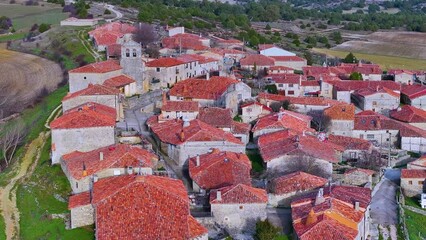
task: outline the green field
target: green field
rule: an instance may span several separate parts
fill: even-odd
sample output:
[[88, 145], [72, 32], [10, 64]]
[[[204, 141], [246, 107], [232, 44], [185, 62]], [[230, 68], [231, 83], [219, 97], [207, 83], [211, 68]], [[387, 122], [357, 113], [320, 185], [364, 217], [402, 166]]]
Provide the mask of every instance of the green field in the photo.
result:
[[[384, 71], [393, 68], [415, 70], [426, 70], [426, 60], [420, 59], [415, 59], [400, 57], [388, 56], [382, 55], [378, 55], [359, 53], [354, 52], [354, 55], [359, 59], [367, 60], [380, 65]], [[313, 51], [319, 53], [325, 54], [329, 56], [343, 58], [350, 52], [318, 48], [314, 48]]]
[[26, 35], [26, 33], [25, 32], [21, 32], [19, 33], [9, 34], [5, 34], [0, 36], [0, 43], [3, 42], [11, 41], [14, 40], [23, 39]]
[[426, 223], [426, 216], [413, 212], [409, 210], [405, 209], [405, 213], [406, 223], [410, 239], [411, 240], [424, 240], [426, 237], [426, 227], [425, 229]]
[[55, 25], [59, 25], [60, 21], [68, 17], [68, 13], [63, 13], [60, 5], [46, 3], [42, 2], [44, 3], [40, 3], [40, 6], [27, 6], [16, 4], [0, 4], [0, 16], [6, 16], [12, 19], [12, 24], [16, 31], [25, 31], [29, 29], [35, 23], [39, 24], [44, 23]]

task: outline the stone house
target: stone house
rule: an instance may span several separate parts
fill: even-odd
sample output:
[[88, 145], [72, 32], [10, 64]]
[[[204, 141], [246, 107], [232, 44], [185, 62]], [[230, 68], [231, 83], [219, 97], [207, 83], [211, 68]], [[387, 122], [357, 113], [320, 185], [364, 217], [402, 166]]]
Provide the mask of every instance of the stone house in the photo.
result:
[[277, 88], [277, 90], [286, 96], [290, 96], [297, 97], [301, 95], [301, 84], [302, 80], [305, 80], [302, 75], [294, 74], [277, 74], [273, 75], [268, 75], [267, 78], [271, 80], [275, 85]]
[[227, 109], [214, 107], [202, 107], [199, 111], [198, 119], [210, 125], [220, 129], [226, 132], [232, 133], [236, 138], [240, 140], [245, 144], [249, 143], [250, 132], [250, 128], [251, 128], [250, 124], [238, 122], [233, 120], [232, 113], [231, 109]]
[[426, 192], [426, 187], [425, 183], [426, 177], [426, 170], [422, 169], [402, 169], [401, 172], [401, 188], [405, 196], [412, 197], [419, 197], [421, 194]]
[[[267, 73], [269, 74], [267, 75], [282, 74], [292, 74], [294, 73], [294, 69], [288, 67], [282, 66], [271, 66], [270, 68], [269, 66]], [[268, 80], [270, 80], [269, 78]]]
[[390, 112], [390, 117], [393, 119], [410, 124], [411, 125], [417, 127], [421, 129], [426, 130], [426, 111], [422, 109], [418, 108], [409, 105], [405, 105], [403, 106], [398, 108], [391, 111]]
[[344, 174], [344, 184], [348, 184], [350, 185], [364, 187], [367, 183], [372, 184], [373, 182], [373, 176], [375, 173], [375, 171], [367, 169], [358, 168], [354, 168], [354, 169], [347, 170]]
[[129, 174], [152, 175], [152, 169], [156, 164], [159, 158], [154, 154], [145, 149], [135, 146], [119, 144], [108, 146], [86, 152], [75, 151], [68, 154], [63, 155], [60, 162], [63, 170], [69, 181], [74, 194], [89, 191], [90, 180], [95, 176], [98, 179], [121, 175]]
[[303, 67], [307, 66], [307, 60], [303, 58], [296, 56], [272, 56], [270, 57], [274, 59], [275, 66], [282, 66], [291, 68], [297, 70], [302, 70]]
[[268, 198], [265, 190], [252, 187], [242, 184], [238, 184], [232, 186], [224, 187], [210, 192], [210, 202], [212, 215], [216, 223], [223, 227], [232, 235], [243, 233], [248, 233], [253, 234], [255, 229], [256, 222], [260, 220], [265, 220], [267, 217], [266, 207]]
[[274, 66], [275, 66], [275, 60], [272, 58], [267, 56], [256, 54], [252, 54], [254, 55], [248, 55], [247, 54], [245, 58], [240, 59], [240, 64], [241, 68], [251, 71], [257, 74], [258, 71], [264, 70], [266, 71], [269, 67]]
[[337, 68], [344, 71], [348, 77], [351, 73], [357, 72], [361, 74], [364, 81], [381, 81], [382, 76], [383, 72], [379, 65], [375, 64], [367, 64], [359, 62], [360, 63], [353, 63], [355, 64], [347, 63], [341, 63]]
[[296, 54], [285, 50], [276, 46], [275, 46], [272, 44], [259, 44], [258, 46], [259, 52], [259, 54], [266, 56], [296, 56]]
[[394, 77], [394, 81], [403, 84], [410, 85], [414, 83], [415, 81], [415, 73], [411, 71], [400, 69], [391, 69], [389, 70], [388, 70], [387, 74], [392, 76]]
[[301, 82], [300, 91], [301, 96], [305, 96], [318, 97], [321, 93], [321, 88], [320, 81], [313, 80], [309, 80], [307, 81], [303, 81]]
[[368, 239], [369, 234], [370, 218], [371, 190], [367, 188], [343, 186], [333, 186], [319, 189], [317, 195], [313, 194], [291, 202], [293, 226], [298, 239], [310, 240], [329, 239]]
[[194, 34], [186, 33], [177, 33], [172, 36], [166, 37], [162, 39], [162, 47], [165, 48], [179, 50], [179, 52], [193, 53], [198, 52], [203, 52], [209, 49], [210, 47], [210, 39], [202, 37], [202, 36]]
[[279, 131], [284, 130], [288, 130], [293, 133], [300, 134], [310, 132], [314, 134], [315, 130], [311, 128], [310, 129], [312, 117], [302, 114], [286, 110], [281, 110], [277, 113], [273, 113], [258, 119], [258, 120], [252, 129], [253, 134], [253, 138], [256, 139], [260, 136], [265, 134]]
[[313, 136], [307, 135], [295, 135], [286, 130], [270, 133], [263, 135], [258, 138], [258, 146], [263, 160], [266, 164], [268, 172], [273, 175], [277, 174], [288, 173], [296, 171], [305, 171], [309, 170], [311, 174], [314, 172], [318, 175], [324, 177], [328, 177], [332, 175], [333, 163], [338, 163], [340, 160], [337, 153], [333, 147], [329, 144], [320, 140]]
[[119, 76], [111, 78], [106, 80], [103, 85], [117, 89], [120, 93], [126, 97], [130, 97], [136, 94], [137, 94], [137, 88], [136, 83], [134, 79], [124, 74]]
[[400, 94], [389, 89], [385, 88], [380, 89], [378, 88], [375, 89], [368, 88], [364, 89], [361, 89], [354, 92], [351, 97], [353, 103], [363, 110], [370, 110], [381, 113], [386, 114], [391, 110], [398, 108], [400, 104]]
[[95, 224], [95, 239], [101, 240], [114, 239], [139, 239], [143, 240], [160, 239], [174, 239], [207, 240], [208, 236], [207, 230], [190, 215], [189, 206], [189, 199], [183, 183], [179, 180], [169, 178], [150, 175], [146, 176], [132, 175], [124, 175], [101, 179], [93, 183], [93, 188], [89, 191], [71, 196], [69, 202], [68, 207], [71, 211], [71, 228], [81, 227], [86, 225]]
[[350, 137], [346, 136], [342, 136], [330, 134], [327, 138], [326, 141], [333, 144], [340, 146], [343, 148], [342, 159], [343, 161], [354, 160], [363, 160], [372, 153], [374, 147], [373, 146], [369, 141], [363, 139]]
[[119, 63], [113, 60], [107, 60], [109, 61], [98, 62], [86, 65], [69, 71], [69, 92], [73, 93], [86, 88], [91, 84], [102, 84], [108, 79], [122, 75], [122, 68]]
[[52, 121], [50, 125], [52, 132], [51, 154], [52, 164], [58, 164], [63, 155], [76, 151], [89, 151], [114, 144], [115, 140], [116, 109], [98, 104], [90, 104], [79, 108], [70, 110], [60, 117]]
[[327, 179], [323, 178], [303, 172], [299, 171], [289, 174], [285, 175], [272, 179], [268, 186], [268, 204], [274, 207], [289, 207], [293, 199], [298, 198], [302, 196], [313, 192], [317, 189], [323, 187], [328, 181]]
[[146, 63], [146, 67], [145, 78], [149, 81], [150, 85], [150, 89], [153, 90], [172, 86], [176, 83], [187, 78], [185, 73], [185, 63], [175, 58], [159, 58]]
[[167, 153], [169, 157], [173, 160], [181, 167], [187, 164], [187, 160], [191, 157], [194, 157], [198, 154], [208, 153], [211, 149], [216, 148], [222, 151], [239, 152], [245, 152], [245, 145], [238, 139], [233, 136], [230, 132], [226, 132], [209, 125], [197, 119], [190, 121], [176, 120], [168, 121], [151, 125], [150, 127], [155, 139], [163, 151]]
[[336, 135], [347, 136], [351, 136], [354, 126], [355, 110], [355, 106], [352, 104], [341, 103], [343, 104], [338, 104], [325, 109], [324, 110], [324, 115], [327, 119], [328, 125], [327, 129], [329, 133]]
[[171, 101], [163, 100], [163, 105], [161, 108], [161, 113], [158, 117], [158, 121], [160, 122], [169, 120], [180, 119], [184, 119], [189, 121], [197, 118], [197, 117], [199, 113], [199, 103], [195, 101]]
[[123, 107], [122, 102], [120, 98], [120, 93], [117, 89], [102, 85], [96, 84], [94, 85], [90, 84], [87, 88], [81, 90], [73, 93], [68, 93], [62, 100], [62, 108], [64, 112], [88, 103], [94, 103], [104, 105], [108, 107], [114, 108], [116, 111], [117, 120], [124, 118]]
[[245, 104], [241, 105], [241, 109], [242, 113], [241, 117], [243, 122], [245, 123], [249, 123], [254, 121], [264, 116], [271, 114], [273, 111], [269, 106], [266, 105], [261, 104], [258, 102], [252, 102]]
[[222, 152], [217, 149], [213, 149], [212, 152], [196, 156], [189, 159], [189, 175], [193, 182], [193, 190], [197, 192], [203, 192], [207, 190], [215, 189], [232, 185], [240, 184], [251, 185], [251, 179], [250, 174], [251, 168], [251, 163], [247, 156], [242, 153], [226, 152]]
[[426, 110], [426, 86], [422, 85], [416, 85], [410, 85], [402, 86], [401, 95], [401, 102], [405, 104], [413, 106], [421, 109]]
[[423, 156], [418, 159], [407, 164], [407, 168], [410, 169], [419, 169], [426, 170], [426, 157], [424, 156]]
[[387, 92], [391, 92], [400, 93], [401, 91], [401, 84], [391, 81], [330, 81], [329, 84], [333, 85], [332, 94], [332, 98], [336, 100], [345, 102], [349, 104], [352, 100], [351, 99], [353, 93], [360, 90], [366, 89], [372, 91], [376, 90], [380, 91], [386, 88]]
[[223, 107], [232, 109], [234, 115], [238, 114], [238, 107], [240, 103], [248, 99], [251, 99], [251, 88], [244, 83], [231, 78], [213, 76], [209, 80], [197, 79], [188, 79], [175, 84], [169, 93], [171, 101], [181, 101], [185, 100], [190, 101], [198, 101], [201, 107]]

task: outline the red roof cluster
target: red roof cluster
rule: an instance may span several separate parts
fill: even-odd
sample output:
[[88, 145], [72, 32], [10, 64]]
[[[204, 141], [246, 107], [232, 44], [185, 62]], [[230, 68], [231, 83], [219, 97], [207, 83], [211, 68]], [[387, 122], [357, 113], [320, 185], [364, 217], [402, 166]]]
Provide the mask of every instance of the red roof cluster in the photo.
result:
[[307, 136], [293, 135], [288, 130], [283, 130], [267, 134], [260, 136], [258, 140], [258, 144], [260, 151], [262, 157], [265, 162], [268, 162], [279, 157], [286, 155], [295, 155], [293, 156], [304, 155], [311, 156], [318, 159], [322, 159], [330, 162], [335, 163], [339, 162], [333, 147], [325, 142], [322, 142], [315, 137], [306, 135]]
[[336, 81], [330, 82], [336, 89], [338, 91], [352, 91], [369, 88], [370, 89], [379, 89], [385, 88], [396, 92], [401, 91], [401, 86], [400, 84], [393, 81], [353, 81], [347, 80], [349, 81]]
[[171, 67], [184, 64], [184, 62], [175, 58], [167, 57], [163, 58], [161, 58], [150, 61], [146, 63], [146, 67]]
[[147, 167], [152, 168], [157, 160], [157, 156], [145, 149], [125, 144], [117, 144], [86, 152], [81, 152], [77, 151], [64, 155], [62, 158], [67, 170], [74, 179], [81, 179], [87, 176], [95, 174], [100, 171], [111, 168], [142, 167]]
[[[266, 191], [262, 189], [256, 188], [242, 184], [238, 184], [233, 186], [224, 187], [210, 192], [210, 204], [251, 204], [262, 203], [266, 204], [268, 200]], [[221, 197], [218, 199], [218, 195]], [[217, 193], [220, 191], [220, 194]]]
[[417, 84], [415, 85], [403, 85], [401, 90], [401, 94], [405, 95], [412, 100], [419, 97], [426, 95], [426, 86], [422, 85], [417, 85]]
[[227, 109], [214, 107], [205, 107], [201, 108], [198, 116], [198, 119], [212, 126], [219, 128], [230, 128], [231, 132], [235, 134], [241, 133], [242, 134], [248, 134], [250, 130], [250, 124], [238, 122], [233, 120], [232, 116], [231, 109]]
[[211, 99], [215, 100], [221, 97], [228, 87], [233, 84], [238, 83], [238, 81], [234, 79], [226, 77], [222, 77], [214, 76], [208, 80], [198, 79], [189, 79], [178, 82], [173, 87], [170, 91], [170, 96], [176, 96], [188, 98], [199, 99]]
[[[309, 196], [292, 202], [292, 212], [293, 226], [299, 238], [304, 240], [331, 239], [354, 239], [358, 234], [358, 223], [363, 219], [366, 209], [371, 201], [371, 190], [367, 188], [340, 186], [334, 186], [330, 188], [325, 188], [323, 196], [317, 199], [315, 194]], [[357, 201], [359, 204], [359, 210], [354, 209]]]
[[104, 95], [118, 95], [120, 92], [116, 89], [109, 86], [102, 85], [98, 84], [89, 84], [87, 88], [81, 90], [73, 93], [69, 93], [61, 100], [64, 101], [77, 97], [82, 96]]
[[69, 71], [69, 73], [105, 73], [115, 71], [123, 69], [122, 68], [117, 61], [113, 60], [108, 60], [106, 61], [98, 62], [86, 65]]
[[[113, 239], [189, 239], [206, 234], [207, 230], [200, 225], [190, 216], [189, 205], [189, 200], [184, 186], [180, 180], [156, 176], [147, 176], [126, 175], [116, 177], [106, 178], [94, 183], [92, 200], [91, 204], [95, 207], [96, 239], [100, 240]], [[70, 198], [70, 202], [76, 202], [72, 199], [80, 195], [76, 195]]]
[[243, 144], [241, 141], [234, 137], [231, 133], [218, 129], [203, 122], [197, 119], [195, 119], [187, 123], [190, 126], [184, 126], [184, 121], [180, 120], [173, 120], [155, 124], [151, 126], [152, 132], [163, 142], [171, 144], [178, 145], [182, 144], [186, 142], [194, 142], [199, 141], [203, 142], [208, 141], [225, 141], [236, 144]]
[[345, 70], [347, 74], [350, 74], [354, 72], [359, 72], [359, 73], [367, 75], [372, 74], [382, 74], [383, 72], [378, 64], [365, 64], [360, 62], [356, 64], [354, 64], [342, 63], [338, 68]]
[[273, 194], [280, 195], [296, 192], [303, 191], [307, 191], [315, 189], [324, 186], [328, 181], [327, 179], [323, 178], [303, 172], [299, 171], [276, 178], [271, 181], [270, 189]]
[[250, 178], [251, 163], [247, 156], [243, 153], [225, 152], [221, 152], [215, 148], [212, 152], [195, 157], [189, 159], [189, 173], [192, 180], [197, 183], [198, 186], [203, 189], [214, 189], [236, 184], [243, 183], [241, 184], [251, 185], [251, 176]]
[[116, 111], [114, 108], [108, 107], [104, 105], [93, 103], [88, 103], [73, 109], [67, 111], [60, 117], [52, 121], [50, 125], [51, 129], [72, 129], [79, 128], [102, 127], [114, 127], [116, 122]]
[[206, 39], [194, 34], [183, 33], [181, 34], [177, 34], [170, 37], [167, 37], [162, 40], [162, 44], [164, 48], [177, 49], [181, 47], [183, 49], [201, 50], [205, 50], [209, 48], [209, 47], [204, 45], [202, 42], [208, 40]]
[[389, 94], [389, 95], [399, 99], [400, 97], [399, 91], [397, 92], [394, 91], [385, 87], [379, 87], [375, 88], [365, 88], [359, 89], [354, 91], [354, 95], [359, 95], [357, 96], [366, 97], [375, 94], [380, 93]]
[[199, 105], [197, 101], [166, 101], [163, 105], [161, 109], [163, 111], [175, 111], [194, 112], [199, 111]]
[[268, 49], [275, 47], [275, 45], [273, 44], [259, 44], [258, 47], [259, 51], [265, 50]]
[[252, 130], [253, 132], [260, 131], [266, 129], [273, 129], [282, 130], [287, 129], [292, 132], [298, 134], [296, 133], [301, 133], [305, 131], [308, 132], [315, 132], [315, 130], [310, 127], [312, 117], [302, 114], [286, 110], [282, 110], [278, 113], [274, 113], [260, 118], [254, 126]]
[[306, 77], [296, 74], [271, 74], [273, 75], [268, 75], [268, 79], [269, 78], [276, 83], [283, 84], [301, 84], [302, 81], [306, 81]]
[[325, 98], [313, 97], [292, 97], [281, 95], [265, 93], [259, 93], [258, 97], [256, 97], [260, 100], [269, 101], [288, 101], [292, 104], [304, 105], [313, 106], [311, 105], [318, 106], [332, 106], [337, 104], [341, 104], [342, 102], [335, 100]]
[[426, 179], [426, 170], [418, 169], [402, 169], [401, 172], [401, 179], [406, 178], [419, 178]]
[[406, 74], [412, 75], [416, 74], [412, 71], [401, 69], [391, 69], [386, 72], [390, 75], [395, 75]]
[[275, 61], [276, 62], [304, 62], [307, 61], [303, 58], [296, 56], [271, 56]]
[[241, 105], [241, 108], [243, 108], [253, 105], [257, 105], [262, 107], [262, 109], [268, 111], [273, 112], [273, 110], [271, 108], [264, 105], [256, 101], [254, 102], [252, 102]]
[[397, 120], [404, 122], [411, 123], [421, 123], [426, 122], [426, 111], [423, 110], [409, 105], [405, 105], [400, 108], [390, 111], [390, 117]]
[[135, 82], [135, 80], [131, 77], [123, 74], [112, 78], [107, 79], [103, 84], [106, 86], [112, 87], [115, 88], [120, 88]]
[[136, 27], [133, 26], [125, 23], [113, 22], [112, 23], [108, 23], [104, 25], [100, 26], [93, 30], [89, 32], [89, 35], [94, 38], [95, 41], [97, 45], [104, 45], [108, 46], [109, 45], [116, 44], [118, 39], [119, 38], [126, 34], [128, 34], [132, 33], [136, 31]]
[[241, 67], [242, 66], [255, 66], [253, 65], [260, 66], [273, 66], [275, 65], [275, 61], [273, 58], [266, 56], [258, 54], [254, 55], [246, 55], [246, 57], [240, 60]]
[[351, 120], [353, 121], [355, 117], [355, 106], [352, 104], [340, 103], [342, 104], [337, 104], [328, 108], [324, 109], [324, 115], [328, 117], [332, 120]]
[[360, 150], [367, 151], [372, 148], [372, 144], [368, 141], [363, 139], [344, 136], [342, 136], [330, 134], [327, 139], [326, 141], [338, 145], [342, 146], [345, 150]]
[[203, 64], [211, 62], [216, 62], [217, 60], [215, 59], [206, 57], [201, 55], [193, 54], [183, 54], [178, 56], [177, 59], [184, 62], [185, 63], [195, 62], [197, 61], [201, 64]]

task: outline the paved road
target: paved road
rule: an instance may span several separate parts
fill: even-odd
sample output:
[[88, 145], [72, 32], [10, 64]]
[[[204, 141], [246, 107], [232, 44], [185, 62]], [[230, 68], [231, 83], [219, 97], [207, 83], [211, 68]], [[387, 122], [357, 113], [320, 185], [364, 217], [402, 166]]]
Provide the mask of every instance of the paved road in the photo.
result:
[[279, 208], [267, 208], [267, 217], [270, 222], [274, 225], [281, 228], [285, 234], [289, 234], [292, 230], [292, 228], [291, 209]]
[[372, 223], [377, 224], [384, 226], [394, 225], [398, 223], [398, 208], [396, 200], [396, 195], [397, 185], [393, 182], [398, 180], [399, 170], [389, 170], [385, 173], [385, 177], [383, 178], [378, 190], [375, 194], [372, 199], [371, 208], [371, 213]]
[[107, 4], [106, 7], [106, 8], [112, 12], [116, 15], [116, 17], [112, 19], [108, 19], [107, 22], [111, 22], [116, 21], [122, 18], [123, 16], [123, 14], [117, 10], [116, 11], [115, 6]]

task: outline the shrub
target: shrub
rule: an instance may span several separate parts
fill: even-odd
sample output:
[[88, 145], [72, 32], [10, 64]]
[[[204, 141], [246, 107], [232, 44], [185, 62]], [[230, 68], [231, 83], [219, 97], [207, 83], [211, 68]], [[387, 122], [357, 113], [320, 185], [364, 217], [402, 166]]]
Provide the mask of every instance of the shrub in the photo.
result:
[[43, 23], [39, 26], [38, 30], [41, 34], [42, 33], [50, 29], [50, 25], [48, 24]]

